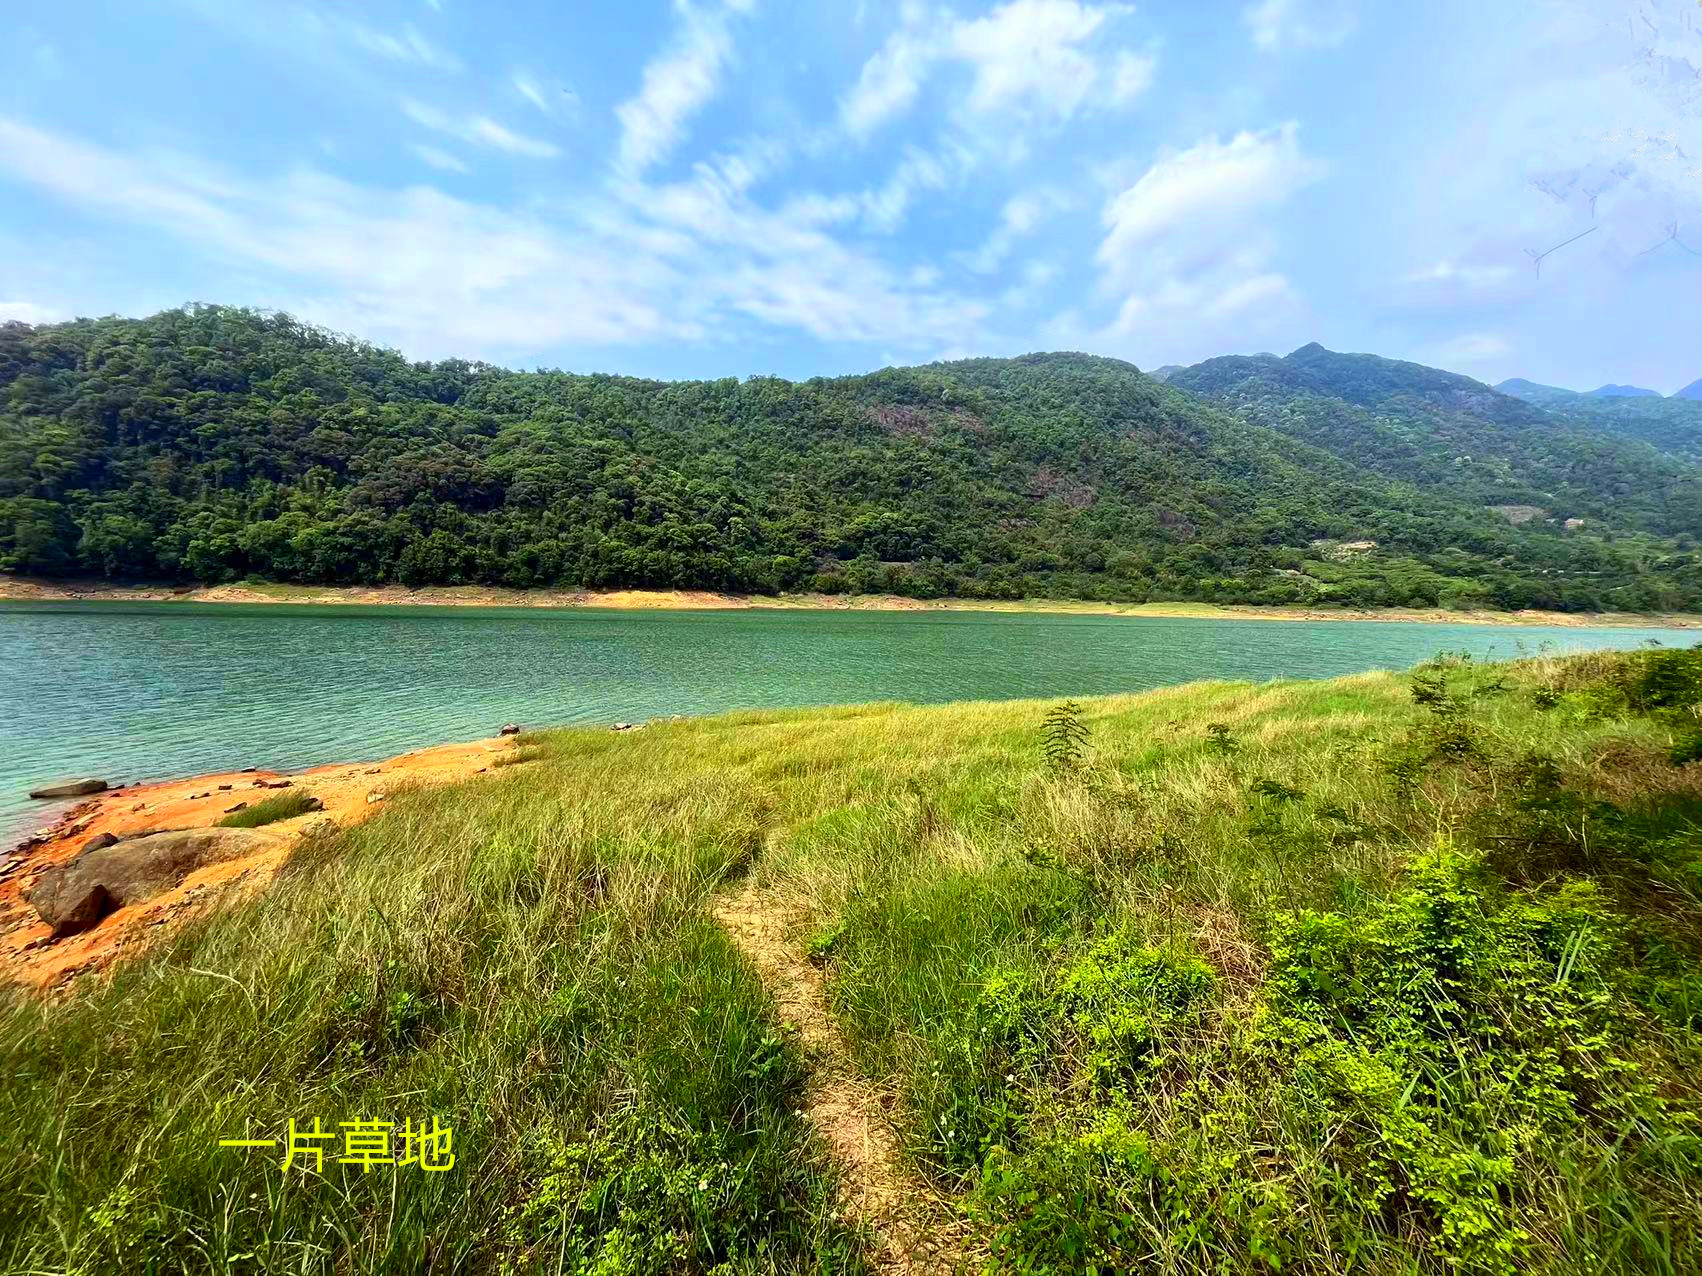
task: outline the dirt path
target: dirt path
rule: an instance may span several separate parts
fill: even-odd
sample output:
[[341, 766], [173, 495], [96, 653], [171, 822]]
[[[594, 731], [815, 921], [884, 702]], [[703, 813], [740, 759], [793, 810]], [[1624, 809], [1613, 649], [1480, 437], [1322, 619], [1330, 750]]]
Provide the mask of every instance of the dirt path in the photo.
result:
[[886, 1113], [893, 1097], [856, 1074], [843, 1039], [827, 1005], [821, 974], [786, 941], [790, 915], [772, 897], [748, 883], [717, 900], [712, 912], [757, 969], [776, 1002], [783, 1021], [796, 1026], [809, 1054], [810, 1071], [805, 1100], [807, 1118], [832, 1150], [842, 1172], [842, 1209], [848, 1218], [871, 1227], [879, 1240], [875, 1266], [884, 1273], [942, 1276], [976, 1270], [965, 1248], [965, 1230], [942, 1197], [908, 1171]]

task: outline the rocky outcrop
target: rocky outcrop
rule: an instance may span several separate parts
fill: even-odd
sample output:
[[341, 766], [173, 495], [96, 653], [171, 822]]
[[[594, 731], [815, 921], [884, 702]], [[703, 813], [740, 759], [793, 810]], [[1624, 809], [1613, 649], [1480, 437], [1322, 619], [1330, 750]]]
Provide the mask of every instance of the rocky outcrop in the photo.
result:
[[46, 800], [84, 796], [105, 791], [109, 786], [107, 780], [92, 778], [84, 778], [46, 786], [30, 791], [29, 798]]
[[55, 939], [86, 930], [117, 909], [145, 901], [176, 886], [193, 871], [209, 864], [246, 857], [276, 844], [276, 836], [252, 829], [203, 828], [161, 833], [86, 850], [67, 863], [48, 869], [25, 894], [27, 900], [53, 929]]

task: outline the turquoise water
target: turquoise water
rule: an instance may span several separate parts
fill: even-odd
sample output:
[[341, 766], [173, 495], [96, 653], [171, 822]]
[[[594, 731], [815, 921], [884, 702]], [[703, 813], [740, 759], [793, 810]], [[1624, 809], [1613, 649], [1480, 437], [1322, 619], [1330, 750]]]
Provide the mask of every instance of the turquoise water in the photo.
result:
[[52, 812], [24, 797], [28, 788], [59, 777], [88, 774], [125, 782], [252, 765], [281, 769], [386, 756], [432, 743], [487, 736], [508, 720], [530, 725], [638, 721], [658, 715], [895, 699], [922, 702], [1111, 693], [1205, 678], [1327, 677], [1373, 668], [1404, 668], [1445, 649], [1504, 659], [1540, 649], [1689, 645], [1702, 635], [1684, 630], [1517, 628], [1384, 622], [1285, 622], [957, 612], [721, 611], [704, 612], [96, 603], [0, 603], [0, 833], [14, 835]]

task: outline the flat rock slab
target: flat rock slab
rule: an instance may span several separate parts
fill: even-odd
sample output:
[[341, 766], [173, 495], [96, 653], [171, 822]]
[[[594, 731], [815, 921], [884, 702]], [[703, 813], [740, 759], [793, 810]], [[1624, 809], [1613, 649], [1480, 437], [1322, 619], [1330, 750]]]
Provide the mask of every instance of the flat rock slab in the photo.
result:
[[256, 829], [204, 828], [166, 832], [88, 849], [69, 862], [48, 870], [24, 896], [53, 929], [54, 938], [86, 931], [111, 912], [144, 901], [173, 888], [194, 871], [206, 865], [249, 856], [276, 844], [277, 836]]
[[104, 791], [109, 787], [108, 782], [102, 779], [88, 778], [57, 783], [30, 791], [29, 797], [33, 799], [56, 799], [83, 796]]

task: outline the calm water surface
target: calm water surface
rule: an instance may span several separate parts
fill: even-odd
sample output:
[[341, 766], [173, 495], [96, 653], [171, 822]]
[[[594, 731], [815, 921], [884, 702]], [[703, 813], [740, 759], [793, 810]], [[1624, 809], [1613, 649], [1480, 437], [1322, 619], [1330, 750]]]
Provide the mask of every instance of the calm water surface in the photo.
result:
[[1367, 669], [1406, 667], [1445, 649], [1504, 659], [1545, 646], [1558, 650], [1692, 644], [1702, 634], [1665, 629], [1577, 629], [1370, 622], [1285, 622], [949, 612], [717, 611], [704, 612], [94, 603], [0, 603], [0, 833], [10, 839], [52, 812], [24, 798], [29, 786], [83, 773], [125, 782], [252, 765], [284, 769], [325, 762], [383, 757], [427, 744], [487, 736], [508, 720], [531, 725], [636, 721], [659, 715], [893, 699], [921, 702], [1112, 693], [1205, 678], [1328, 677]]

